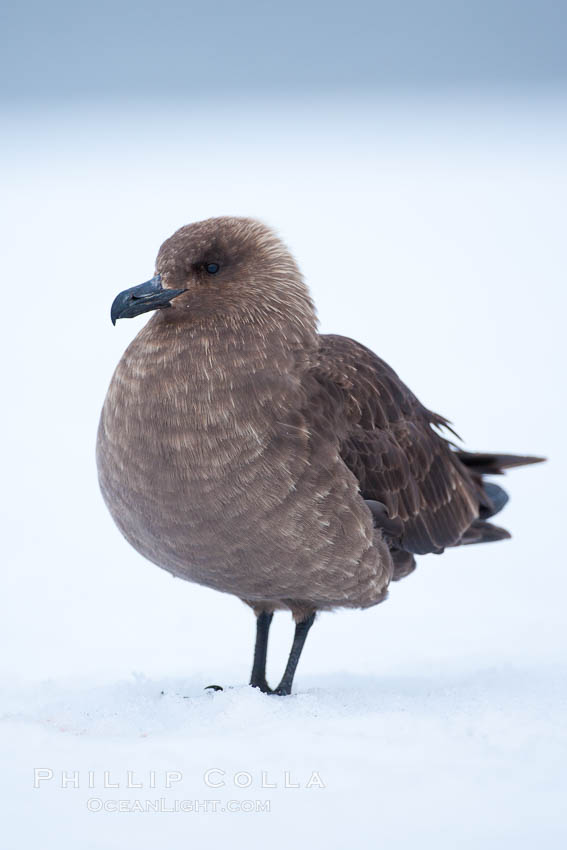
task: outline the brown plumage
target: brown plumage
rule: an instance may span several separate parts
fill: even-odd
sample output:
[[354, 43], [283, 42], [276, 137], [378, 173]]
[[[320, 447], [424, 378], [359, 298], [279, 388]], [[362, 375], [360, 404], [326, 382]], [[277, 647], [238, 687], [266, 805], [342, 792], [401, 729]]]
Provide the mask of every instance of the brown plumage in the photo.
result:
[[294, 645], [278, 693], [289, 693], [299, 654], [316, 611], [342, 607], [369, 607], [385, 599], [389, 583], [413, 571], [415, 554], [438, 553], [448, 546], [499, 539], [510, 535], [486, 521], [505, 503], [505, 493], [482, 476], [539, 459], [460, 452], [437, 431], [449, 423], [423, 407], [390, 367], [362, 345], [341, 336], [317, 334], [314, 308], [295, 261], [280, 240], [264, 225], [249, 219], [219, 218], [181, 228], [160, 248], [153, 280], [120, 294], [113, 305], [112, 319], [157, 310], [126, 351], [115, 372], [102, 411], [97, 446], [100, 485], [108, 507], [122, 533], [141, 554], [176, 576], [236, 595], [253, 607], [259, 620], [252, 684], [269, 691], [265, 678], [265, 654], [271, 615], [277, 609], [291, 609], [297, 624]]

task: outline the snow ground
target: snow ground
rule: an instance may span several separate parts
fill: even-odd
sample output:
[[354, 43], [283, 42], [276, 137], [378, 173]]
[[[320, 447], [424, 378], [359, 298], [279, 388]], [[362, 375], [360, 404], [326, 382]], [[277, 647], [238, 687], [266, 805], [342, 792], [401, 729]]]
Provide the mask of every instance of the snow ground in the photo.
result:
[[[564, 746], [567, 736], [565, 706], [565, 667], [512, 667], [504, 665], [455, 673], [388, 672], [380, 676], [311, 674], [290, 700], [271, 699], [242, 685], [218, 694], [203, 694], [203, 677], [148, 679], [142, 676], [101, 686], [49, 683], [21, 692], [9, 716], [7, 751], [18, 767], [8, 773], [7, 794], [19, 791], [12, 808], [22, 846], [29, 846], [41, 827], [45, 846], [120, 847], [133, 840], [148, 848], [167, 836], [170, 846], [182, 846], [185, 839], [259, 846], [267, 840], [279, 848], [305, 835], [311, 842], [319, 833], [322, 846], [342, 848], [355, 841], [361, 846], [410, 847], [418, 840], [424, 845], [476, 847], [529, 846], [539, 840], [546, 847], [560, 847], [564, 838]], [[218, 800], [217, 813], [126, 813], [86, 811], [98, 800], [165, 800], [171, 810], [175, 800]], [[221, 812], [230, 801], [270, 801], [271, 812]], [[54, 776], [32, 793], [30, 767], [53, 766]], [[79, 771], [80, 788], [61, 788], [61, 770]], [[123, 788], [103, 790], [104, 771]], [[126, 789], [127, 769], [133, 772], [131, 782], [146, 784], [144, 789]], [[150, 771], [156, 771], [157, 790], [149, 789]], [[88, 789], [88, 771], [94, 771], [95, 789]], [[166, 770], [176, 774], [166, 790]], [[33, 804], [35, 819], [25, 818]], [[262, 781], [280, 786], [262, 789]], [[235, 789], [234, 780], [249, 786]]]
[[[0, 607], [3, 660], [2, 737], [5, 847], [102, 848], [230, 842], [234, 847], [285, 846], [300, 838], [315, 846], [478, 848], [565, 846], [566, 591], [561, 510], [565, 408], [564, 381], [566, 126], [561, 102], [331, 102], [275, 105], [217, 104], [210, 122], [210, 107], [101, 106], [58, 114], [5, 116], [3, 237], [6, 310], [1, 344], [8, 411], [3, 420], [4, 583]], [[309, 638], [291, 699], [275, 699], [246, 688], [254, 626], [250, 612], [237, 600], [174, 580], [133, 553], [114, 527], [98, 494], [93, 452], [98, 413], [113, 366], [142, 321], [109, 324], [109, 305], [118, 290], [150, 277], [159, 242], [181, 223], [222, 213], [257, 215], [277, 227], [296, 252], [319, 307], [322, 330], [353, 335], [385, 357], [427, 405], [450, 417], [471, 448], [547, 453], [552, 463], [511, 473], [505, 481], [513, 497], [501, 520], [514, 534], [513, 541], [422, 558], [414, 575], [392, 588], [389, 601], [374, 610], [321, 616]], [[206, 800], [269, 801], [271, 811], [130, 812], [88, 811], [88, 800]], [[274, 681], [283, 668], [293, 625], [280, 614], [272, 632], [269, 672]], [[78, 772], [79, 788], [61, 788], [61, 772]], [[54, 772], [34, 790], [34, 767]], [[127, 789], [127, 770], [145, 787]], [[326, 787], [304, 787], [314, 772]], [[211, 682], [224, 684], [225, 692], [204, 692]], [[122, 787], [104, 789], [104, 772]], [[229, 128], [230, 142], [219, 140], [218, 126]], [[284, 788], [286, 771], [301, 788]], [[183, 777], [165, 788], [167, 771]], [[251, 785], [235, 789], [237, 773]], [[262, 788], [262, 773], [278, 788]]]

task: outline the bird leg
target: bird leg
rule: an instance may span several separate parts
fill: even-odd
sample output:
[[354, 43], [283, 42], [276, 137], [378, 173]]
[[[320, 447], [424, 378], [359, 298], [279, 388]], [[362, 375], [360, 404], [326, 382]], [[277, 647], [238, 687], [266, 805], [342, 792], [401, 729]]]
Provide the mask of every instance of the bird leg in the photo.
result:
[[267, 683], [266, 678], [266, 665], [268, 637], [273, 614], [264, 611], [257, 615], [257, 626], [253, 665], [250, 682], [250, 686], [258, 688], [265, 693], [272, 693], [271, 689]]
[[273, 693], [277, 695], [290, 695], [294, 676], [301, 653], [308, 633], [315, 619], [315, 612], [306, 619], [296, 624], [294, 639], [285, 671], [280, 683]]

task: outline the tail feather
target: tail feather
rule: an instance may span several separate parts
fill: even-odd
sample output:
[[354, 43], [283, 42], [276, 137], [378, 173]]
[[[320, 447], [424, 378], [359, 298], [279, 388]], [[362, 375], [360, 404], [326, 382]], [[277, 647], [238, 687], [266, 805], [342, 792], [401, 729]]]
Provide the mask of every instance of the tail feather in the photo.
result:
[[472, 544], [488, 542], [492, 542], [505, 539], [509, 539], [511, 536], [507, 530], [480, 519], [473, 522], [461, 539], [460, 544]]
[[522, 456], [507, 454], [477, 453], [461, 451], [459, 449], [456, 453], [460, 461], [474, 473], [481, 475], [486, 474], [503, 474], [505, 469], [526, 465], [542, 462], [546, 460], [545, 458], [536, 456]]
[[545, 458], [533, 456], [522, 456], [506, 454], [473, 453], [458, 450], [456, 454], [469, 471], [478, 488], [479, 502], [479, 518], [473, 522], [461, 539], [461, 544], [470, 544], [495, 541], [511, 537], [509, 532], [486, 521], [504, 508], [510, 498], [504, 489], [495, 483], [486, 481], [483, 475], [498, 475], [503, 474], [505, 469], [542, 462]]

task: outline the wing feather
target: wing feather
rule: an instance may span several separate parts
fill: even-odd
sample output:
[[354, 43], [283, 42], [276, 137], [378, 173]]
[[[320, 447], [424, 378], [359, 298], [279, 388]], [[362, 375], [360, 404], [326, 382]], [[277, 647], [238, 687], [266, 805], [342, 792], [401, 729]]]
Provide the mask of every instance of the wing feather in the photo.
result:
[[332, 404], [342, 459], [358, 480], [362, 497], [384, 502], [391, 518], [399, 517], [403, 523], [402, 547], [407, 551], [417, 554], [442, 551], [444, 547], [457, 544], [479, 514], [479, 487], [448, 441], [435, 431], [434, 426], [449, 425], [442, 417], [427, 410], [386, 363], [364, 346], [348, 338], [335, 335], [321, 335], [318, 361], [312, 374]]

